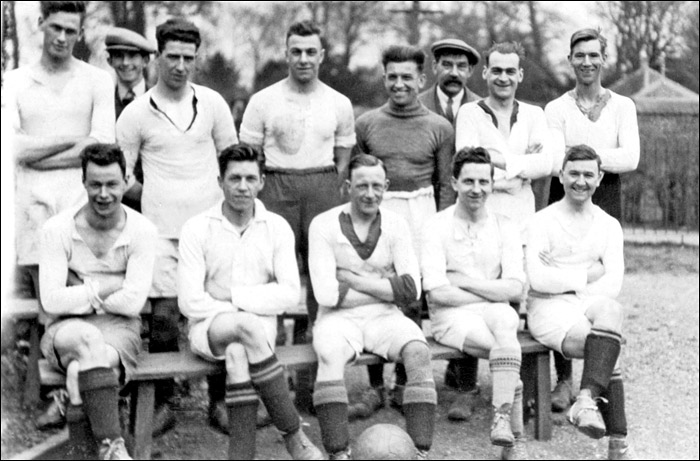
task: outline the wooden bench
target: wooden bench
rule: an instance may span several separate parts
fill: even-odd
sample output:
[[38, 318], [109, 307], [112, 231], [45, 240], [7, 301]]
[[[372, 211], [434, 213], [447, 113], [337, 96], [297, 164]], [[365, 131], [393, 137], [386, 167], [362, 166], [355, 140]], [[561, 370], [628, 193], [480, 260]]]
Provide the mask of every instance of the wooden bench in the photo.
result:
[[[132, 451], [134, 459], [151, 459], [152, 429], [156, 380], [175, 377], [186, 378], [196, 378], [224, 372], [224, 362], [214, 363], [201, 359], [189, 351], [151, 354], [141, 353], [132, 381], [133, 387], [131, 398], [130, 432], [133, 436], [133, 446]], [[550, 357], [548, 348], [535, 341], [528, 333], [520, 332], [519, 336], [523, 357], [521, 377], [524, 383], [524, 401], [534, 397], [536, 414], [535, 421], [535, 437], [540, 440], [549, 440], [551, 436]], [[311, 345], [293, 345], [277, 347], [276, 353], [279, 360], [289, 370], [307, 368], [318, 361]], [[45, 385], [62, 385], [65, 381], [65, 376], [51, 368], [46, 360], [40, 360], [41, 383]], [[462, 357], [462, 353], [455, 349], [440, 345], [429, 339], [432, 360], [445, 360]], [[379, 357], [372, 354], [363, 354], [351, 365], [367, 365], [385, 362]]]
[[29, 326], [29, 350], [25, 382], [20, 384], [23, 389], [22, 398], [24, 404], [32, 406], [37, 404], [40, 400], [40, 380], [38, 362], [41, 357], [40, 346], [40, 326], [38, 318], [39, 314], [39, 307], [37, 299], [30, 299], [13, 298], [4, 300], [2, 314], [15, 322], [28, 322]]

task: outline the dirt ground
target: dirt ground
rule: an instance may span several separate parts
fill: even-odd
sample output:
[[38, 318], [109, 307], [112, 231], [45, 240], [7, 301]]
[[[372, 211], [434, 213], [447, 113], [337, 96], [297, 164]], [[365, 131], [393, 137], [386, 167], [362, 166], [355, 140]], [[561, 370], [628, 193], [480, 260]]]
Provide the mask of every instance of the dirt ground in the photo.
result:
[[[630, 439], [636, 457], [640, 459], [698, 459], [699, 404], [698, 309], [700, 302], [698, 283], [698, 248], [626, 246], [627, 274], [620, 299], [626, 307], [626, 345], [623, 349], [624, 367]], [[434, 361], [433, 368], [438, 387], [439, 402], [433, 446], [430, 455], [432, 459], [496, 459], [498, 452], [488, 443], [490, 384], [487, 361], [480, 362], [481, 399], [475, 414], [468, 423], [451, 423], [445, 415], [453, 394], [442, 385], [446, 361]], [[206, 426], [206, 392], [201, 383], [193, 383], [191, 396], [183, 399], [177, 409], [179, 424], [173, 431], [154, 441], [153, 459], [226, 459], [228, 439]], [[553, 414], [553, 436], [551, 442], [534, 441], [532, 424], [528, 426], [529, 452], [532, 459], [606, 459], [608, 441], [587, 439], [566, 423], [562, 415]], [[37, 433], [31, 426], [31, 420], [17, 403], [16, 386], [10, 384], [13, 378], [11, 357], [3, 356], [2, 417], [2, 459], [15, 454], [47, 437], [47, 433]], [[257, 430], [257, 459], [289, 459], [281, 438], [273, 427]], [[352, 423], [350, 429], [352, 439], [374, 423], [391, 423], [404, 427], [404, 421], [399, 412], [387, 407], [369, 419]], [[346, 380], [352, 396], [368, 381], [364, 367], [347, 368]], [[316, 418], [303, 414], [305, 431], [321, 447], [320, 433]], [[582, 362], [575, 362], [575, 381], [580, 378]], [[385, 370], [387, 382], [391, 375], [388, 365]]]

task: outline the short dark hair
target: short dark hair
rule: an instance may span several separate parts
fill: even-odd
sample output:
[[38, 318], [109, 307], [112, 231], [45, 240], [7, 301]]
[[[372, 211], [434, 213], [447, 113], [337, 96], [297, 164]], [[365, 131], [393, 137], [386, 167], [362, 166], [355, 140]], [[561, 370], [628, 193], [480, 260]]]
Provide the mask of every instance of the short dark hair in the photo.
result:
[[490, 54], [497, 52], [501, 54], [516, 54], [519, 59], [519, 64], [522, 68], [522, 64], [525, 58], [525, 51], [522, 45], [518, 42], [503, 42], [499, 43], [494, 43], [487, 51], [485, 55], [485, 64], [487, 68], [489, 65]]
[[317, 35], [323, 44], [321, 30], [313, 21], [309, 20], [294, 22], [288, 29], [285, 43], [287, 43], [290, 36], [294, 35], [301, 36], [306, 36]]
[[494, 172], [494, 167], [489, 153], [484, 147], [465, 147], [458, 151], [453, 160], [452, 166], [453, 176], [456, 180], [461, 173], [463, 166], [468, 163], [481, 164], [489, 164], [491, 168], [491, 177], [493, 180]]
[[386, 176], [387, 170], [385, 165], [383, 161], [377, 157], [367, 154], [362, 153], [355, 156], [351, 158], [348, 168], [348, 179], [352, 179], [352, 172], [357, 169], [361, 167], [368, 167], [381, 166], [385, 173]]
[[602, 35], [600, 29], [586, 28], [577, 31], [573, 33], [570, 39], [570, 54], [572, 53], [573, 49], [577, 43], [584, 41], [599, 40], [601, 48], [601, 53], [605, 54], [607, 46], [607, 39]]
[[569, 147], [566, 152], [562, 165], [562, 171], [566, 163], [571, 161], [594, 160], [596, 161], [599, 171], [601, 168], [601, 158], [593, 148], [584, 144]]
[[81, 25], [86, 12], [86, 1], [40, 1], [40, 7], [41, 15], [44, 20], [52, 14], [60, 12], [79, 14], [81, 19]]
[[177, 41], [194, 44], [197, 50], [201, 43], [201, 38], [199, 29], [191, 22], [181, 18], [172, 18], [157, 26], [156, 31], [156, 36], [159, 53], [161, 52], [169, 41]]
[[419, 72], [423, 71], [425, 59], [425, 53], [419, 48], [413, 46], [399, 45], [393, 45], [383, 51], [382, 58], [382, 64], [385, 70], [388, 63], [393, 62], [398, 63], [412, 61], [416, 63]]
[[90, 162], [100, 166], [107, 166], [117, 162], [122, 172], [123, 177], [126, 178], [126, 162], [124, 154], [120, 147], [116, 144], [96, 143], [97, 144], [92, 144], [84, 148], [80, 155], [83, 179], [85, 182], [87, 165]]
[[258, 166], [261, 178], [265, 171], [265, 161], [264, 157], [256, 147], [243, 143], [227, 146], [218, 158], [218, 162], [220, 177], [223, 178], [226, 172], [229, 162], [245, 162], [249, 161], [256, 162]]

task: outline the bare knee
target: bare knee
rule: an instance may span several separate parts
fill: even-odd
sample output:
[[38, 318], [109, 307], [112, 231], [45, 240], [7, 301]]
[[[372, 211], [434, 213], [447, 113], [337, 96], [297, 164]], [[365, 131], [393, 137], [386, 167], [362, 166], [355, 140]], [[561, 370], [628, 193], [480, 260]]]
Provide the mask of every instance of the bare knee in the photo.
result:
[[426, 366], [430, 366], [430, 351], [427, 345], [420, 341], [411, 341], [404, 346], [401, 353], [402, 359], [406, 368]]
[[490, 323], [493, 329], [493, 333], [497, 335], [500, 334], [516, 333], [519, 325], [519, 314], [509, 305], [500, 303], [492, 305], [491, 321]]
[[102, 333], [95, 327], [86, 323], [82, 323], [79, 325], [73, 325], [62, 328], [58, 331], [54, 339], [54, 347], [65, 366], [72, 360], [85, 360], [92, 357], [105, 357], [106, 353], [104, 339]]
[[253, 314], [245, 314], [240, 316], [237, 331], [241, 343], [247, 347], [253, 347], [258, 348], [267, 346], [267, 338], [265, 334], [264, 326], [259, 317]]
[[249, 376], [247, 355], [244, 346], [238, 343], [230, 343], [226, 348], [224, 353], [225, 359], [225, 364], [228, 377], [234, 382], [239, 382], [248, 378]]

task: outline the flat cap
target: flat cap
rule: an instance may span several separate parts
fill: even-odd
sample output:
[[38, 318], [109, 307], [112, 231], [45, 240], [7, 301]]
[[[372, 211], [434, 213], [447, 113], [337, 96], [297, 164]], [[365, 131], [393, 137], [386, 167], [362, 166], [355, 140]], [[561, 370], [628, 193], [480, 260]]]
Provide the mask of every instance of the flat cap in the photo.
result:
[[460, 39], [448, 38], [449, 39], [444, 39], [434, 42], [431, 47], [431, 51], [434, 57], [440, 52], [444, 52], [448, 50], [453, 50], [458, 52], [458, 54], [466, 54], [470, 65], [476, 65], [480, 59], [479, 53], [472, 47]]
[[113, 27], [107, 32], [105, 40], [106, 47], [108, 51], [113, 50], [122, 50], [135, 51], [143, 53], [154, 53], [155, 49], [147, 40], [145, 37], [131, 30], [124, 28]]

